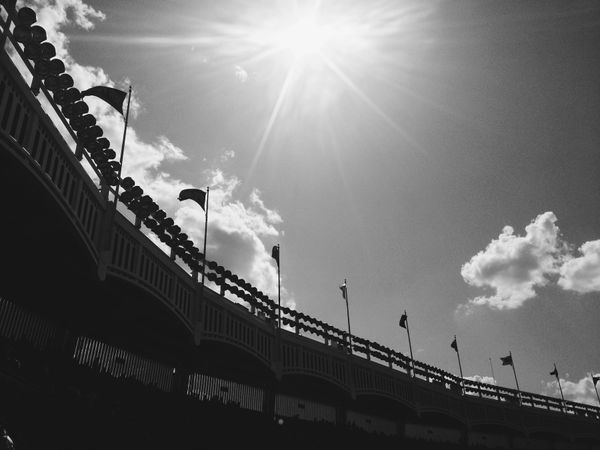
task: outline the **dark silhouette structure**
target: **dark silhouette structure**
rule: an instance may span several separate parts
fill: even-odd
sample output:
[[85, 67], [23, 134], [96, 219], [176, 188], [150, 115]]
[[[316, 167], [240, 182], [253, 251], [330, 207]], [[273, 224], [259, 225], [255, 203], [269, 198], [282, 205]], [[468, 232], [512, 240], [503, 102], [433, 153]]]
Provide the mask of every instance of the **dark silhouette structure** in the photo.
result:
[[[0, 418], [6, 424], [19, 449], [121, 448], [199, 448], [212, 441], [222, 446], [282, 447], [347, 447], [440, 449], [483, 448], [533, 448], [596, 449], [600, 447], [600, 408], [465, 380], [379, 344], [345, 332], [308, 315], [285, 308], [227, 269], [208, 259], [162, 209], [130, 178], [121, 179], [116, 155], [61, 62], [54, 57], [53, 49], [30, 8], [16, 9], [6, 2], [0, 2], [9, 19], [0, 23], [8, 51], [0, 50], [0, 183], [5, 193], [0, 222], [3, 272], [0, 281]], [[142, 231], [142, 227], [172, 248], [171, 256], [163, 254]], [[77, 144], [72, 150], [48, 113]], [[37, 96], [45, 96], [52, 110], [43, 110]], [[25, 67], [27, 82], [8, 55]], [[119, 195], [119, 211], [114, 211], [113, 195]], [[206, 277], [206, 286], [196, 279], [201, 270]]]

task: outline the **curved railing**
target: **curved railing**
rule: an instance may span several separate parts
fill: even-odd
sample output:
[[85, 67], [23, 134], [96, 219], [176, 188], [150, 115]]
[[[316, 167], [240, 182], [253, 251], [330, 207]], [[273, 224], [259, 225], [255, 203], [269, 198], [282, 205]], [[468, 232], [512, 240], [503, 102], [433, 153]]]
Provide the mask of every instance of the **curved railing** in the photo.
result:
[[[143, 226], [157, 235], [160, 240], [171, 248], [170, 258], [188, 267], [192, 274], [168, 266], [149, 255], [145, 263], [140, 250], [129, 249], [126, 264], [129, 270], [120, 270], [123, 276], [136, 275], [139, 279], [140, 264], [165, 273], [159, 284], [147, 282], [148, 288], [178, 311], [189, 329], [193, 329], [193, 297], [199, 271], [204, 271], [207, 280], [218, 288], [222, 297], [229, 293], [248, 306], [249, 313], [265, 318], [275, 330], [280, 318], [282, 327], [296, 334], [342, 349], [346, 356], [361, 358], [381, 365], [419, 381], [430, 383], [457, 395], [593, 418], [600, 419], [600, 408], [545, 396], [459, 378], [438, 368], [410, 358], [398, 351], [357, 336], [350, 337], [347, 332], [301, 312], [279, 305], [251, 284], [214, 261], [205, 261], [204, 256], [187, 236], [131, 178], [117, 177], [119, 166], [110, 161], [112, 154], [107, 149], [107, 139], [85, 136], [85, 129], [76, 131], [73, 127], [73, 117], [67, 119], [64, 105], [57, 104], [57, 98], [73, 87], [51, 90], [46, 81], [51, 75], [40, 74], [40, 57], [34, 53], [33, 66], [31, 43], [21, 45], [15, 37], [16, 32], [10, 23], [19, 22], [20, 11], [8, 10], [8, 21], [0, 20], [4, 39], [8, 39], [32, 77], [31, 90], [35, 95], [40, 91], [44, 94], [50, 106], [77, 145], [75, 152], [77, 159], [89, 165], [92, 175], [100, 180], [102, 196], [90, 191], [90, 179], [83, 181], [84, 171], [68, 166], [73, 162], [52, 159], [64, 147], [54, 137], [46, 147], [39, 145], [44, 136], [55, 136], [58, 132], [42, 120], [34, 128], [32, 124], [39, 106], [33, 106], [34, 98], [30, 93], [26, 95], [15, 87], [8, 95], [8, 78], [0, 81], [0, 132], [12, 140], [13, 145], [21, 146], [39, 165], [41, 170], [50, 176], [50, 181], [83, 229], [96, 257], [102, 245], [101, 216], [109, 210], [108, 201], [110, 193], [116, 195], [116, 185], [123, 187], [120, 200], [134, 215], [133, 225], [139, 229]], [[113, 262], [119, 241], [112, 229]], [[270, 348], [260, 354], [267, 359], [270, 354]], [[123, 236], [122, 246], [130, 245]], [[136, 263], [138, 272], [132, 269]], [[65, 86], [73, 84], [67, 80]]]

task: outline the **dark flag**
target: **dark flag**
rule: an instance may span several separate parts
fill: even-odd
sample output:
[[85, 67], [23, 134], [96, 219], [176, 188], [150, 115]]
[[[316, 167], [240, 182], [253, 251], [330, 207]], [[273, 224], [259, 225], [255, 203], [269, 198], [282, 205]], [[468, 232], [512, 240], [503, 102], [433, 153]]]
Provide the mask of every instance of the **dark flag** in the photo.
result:
[[206, 193], [202, 190], [194, 188], [187, 189], [183, 189], [180, 193], [178, 199], [181, 201], [189, 199], [193, 200], [199, 204], [204, 211], [205, 209], [205, 205]]
[[344, 300], [347, 300], [347, 285], [345, 280], [344, 283], [339, 287], [342, 292], [342, 296]]
[[272, 257], [277, 263], [278, 268], [279, 266], [279, 252], [280, 250], [278, 245], [274, 245], [272, 249]]
[[550, 371], [550, 375], [552, 375], [558, 378], [558, 372], [556, 368], [554, 368], [554, 369], [551, 373]]
[[598, 383], [599, 380], [600, 382], [600, 375], [592, 375], [592, 378], [594, 386]]
[[458, 349], [456, 337], [454, 337], [454, 340], [452, 342], [450, 346], [458, 353]]
[[82, 97], [90, 95], [95, 96], [103, 100], [109, 104], [123, 115], [123, 103], [127, 95], [127, 93], [118, 89], [102, 86], [96, 86], [81, 92]]
[[399, 321], [399, 326], [406, 329], [407, 315], [405, 311], [401, 317]]
[[512, 355], [507, 355], [509, 356], [501, 357], [500, 358], [503, 366], [508, 365], [513, 365]]

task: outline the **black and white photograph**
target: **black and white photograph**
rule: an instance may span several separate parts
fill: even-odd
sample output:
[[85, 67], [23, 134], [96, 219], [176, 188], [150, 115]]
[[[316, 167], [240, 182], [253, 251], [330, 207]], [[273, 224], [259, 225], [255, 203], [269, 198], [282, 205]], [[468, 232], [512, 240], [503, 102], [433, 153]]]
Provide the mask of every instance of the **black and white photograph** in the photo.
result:
[[0, 0], [0, 450], [230, 449], [600, 450], [600, 0]]

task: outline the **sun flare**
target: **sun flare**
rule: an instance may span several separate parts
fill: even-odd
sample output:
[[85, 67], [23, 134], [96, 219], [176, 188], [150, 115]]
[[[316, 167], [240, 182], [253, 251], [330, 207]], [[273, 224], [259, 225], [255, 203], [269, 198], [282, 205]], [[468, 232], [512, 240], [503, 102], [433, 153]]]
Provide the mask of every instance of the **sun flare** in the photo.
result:
[[281, 31], [279, 43], [282, 49], [291, 51], [295, 56], [300, 57], [312, 54], [319, 54], [324, 47], [327, 41], [328, 31], [323, 27], [318, 25], [314, 19], [304, 18], [299, 20], [289, 28]]
[[265, 127], [257, 133], [257, 147], [249, 172], [253, 170], [264, 150], [273, 142], [297, 134], [302, 129], [314, 129], [322, 134], [323, 139], [337, 140], [338, 130], [347, 130], [346, 107], [363, 104], [363, 110], [355, 109], [354, 121], [368, 121], [372, 115], [398, 133], [403, 140], [413, 145], [408, 132], [398, 119], [403, 113], [388, 108], [388, 99], [393, 95], [407, 95], [406, 79], [414, 72], [419, 59], [417, 51], [423, 52], [431, 38], [426, 21], [435, 7], [409, 1], [400, 5], [390, 0], [378, 0], [374, 2], [361, 2], [354, 0], [270, 0], [265, 0], [264, 7], [249, 7], [234, 11], [226, 20], [205, 23], [202, 33], [194, 43], [204, 48], [210, 62], [221, 61], [245, 87], [241, 92], [246, 96], [256, 95], [248, 114], [260, 114]]

